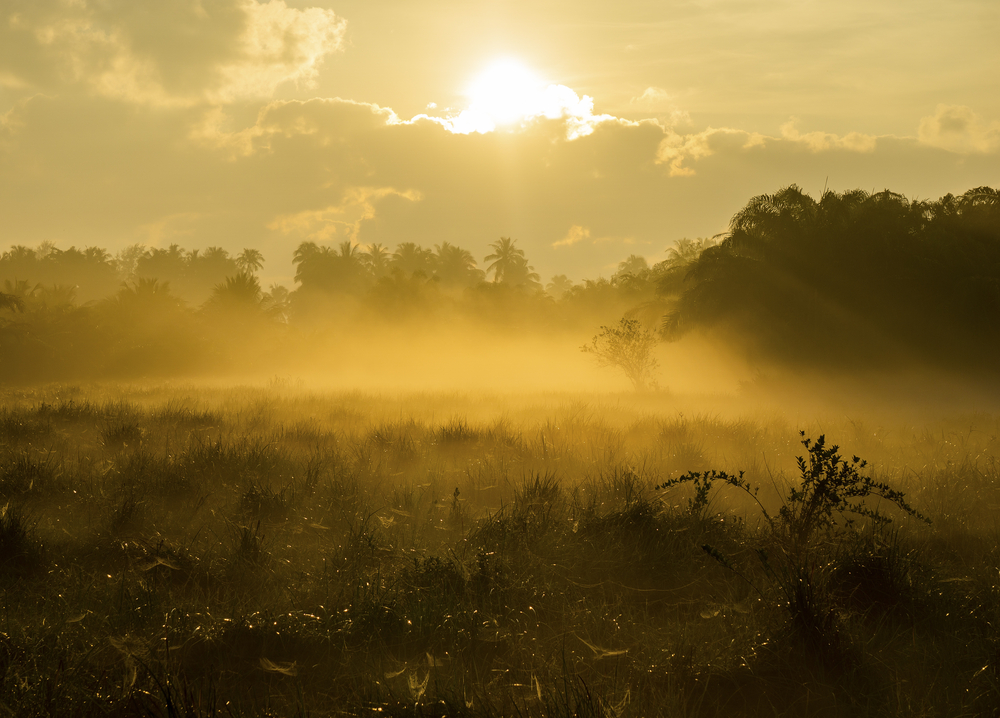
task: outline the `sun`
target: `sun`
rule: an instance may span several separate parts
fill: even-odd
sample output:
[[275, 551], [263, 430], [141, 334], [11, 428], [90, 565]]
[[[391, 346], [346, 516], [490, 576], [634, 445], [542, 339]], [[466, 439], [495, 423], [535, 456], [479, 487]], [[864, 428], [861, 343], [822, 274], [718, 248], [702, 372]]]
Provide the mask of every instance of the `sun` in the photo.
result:
[[593, 112], [593, 100], [588, 96], [581, 97], [572, 89], [564, 85], [544, 82], [538, 75], [517, 59], [504, 58], [493, 61], [466, 86], [464, 93], [468, 103], [457, 115], [439, 119], [450, 131], [463, 134], [492, 132], [501, 129], [510, 132], [527, 127], [539, 120], [564, 121], [567, 137], [571, 139], [590, 134], [595, 123], [603, 120], [606, 116], [594, 117]]
[[523, 64], [513, 58], [503, 58], [493, 62], [467, 87], [466, 94], [470, 101], [469, 109], [490, 119], [495, 125], [502, 126], [510, 125], [546, 113], [546, 84]]

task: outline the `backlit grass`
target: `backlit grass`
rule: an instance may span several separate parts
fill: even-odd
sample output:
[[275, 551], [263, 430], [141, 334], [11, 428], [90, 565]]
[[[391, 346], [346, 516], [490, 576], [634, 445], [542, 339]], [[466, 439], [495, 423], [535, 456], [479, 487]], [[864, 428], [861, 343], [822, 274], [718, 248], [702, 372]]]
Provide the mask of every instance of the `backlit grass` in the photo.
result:
[[[314, 394], [284, 382], [264, 387], [60, 387], [6, 392], [0, 412], [0, 573], [4, 600], [0, 624], [0, 709], [13, 715], [415, 715], [524, 716], [993, 715], [1000, 700], [1000, 553], [993, 516], [1000, 501], [997, 462], [998, 419], [988, 414], [874, 425], [842, 417], [792, 422], [769, 410], [727, 406], [702, 414], [665, 397]], [[808, 560], [777, 582], [757, 550], [775, 539], [744, 492], [715, 489], [702, 502], [689, 484], [654, 489], [690, 471], [743, 471], [772, 517], [798, 475], [799, 428], [867, 459], [872, 478], [904, 492], [909, 505], [932, 520], [929, 526], [885, 504], [890, 525], [860, 522], [810, 537]], [[814, 612], [807, 636], [789, 609], [790, 596]]]

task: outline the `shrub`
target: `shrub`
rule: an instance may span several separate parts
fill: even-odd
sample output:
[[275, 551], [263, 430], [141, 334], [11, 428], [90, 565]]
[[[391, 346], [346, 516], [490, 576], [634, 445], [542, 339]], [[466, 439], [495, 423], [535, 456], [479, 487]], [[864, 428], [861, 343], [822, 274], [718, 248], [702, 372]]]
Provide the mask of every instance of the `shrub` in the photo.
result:
[[591, 343], [580, 348], [582, 352], [592, 354], [600, 366], [617, 368], [622, 370], [638, 392], [657, 386], [653, 377], [659, 362], [651, 355], [657, 339], [650, 330], [644, 328], [639, 320], [623, 318], [614, 327], [602, 326], [599, 334], [594, 337]]
[[689, 510], [698, 515], [706, 509], [713, 483], [719, 481], [744, 491], [754, 500], [769, 527], [784, 538], [796, 544], [806, 544], [820, 531], [842, 526], [849, 529], [857, 516], [863, 516], [878, 524], [891, 523], [891, 518], [865, 502], [872, 497], [879, 497], [892, 503], [909, 515], [924, 521], [929, 521], [906, 502], [904, 493], [861, 473], [868, 463], [855, 455], [849, 462], [840, 457], [838, 445], [826, 447], [825, 435], [814, 441], [805, 437], [801, 443], [807, 448], [808, 458], [798, 457], [797, 461], [800, 474], [800, 485], [790, 487], [787, 497], [783, 498], [777, 517], [771, 515], [757, 498], [758, 489], [744, 479], [744, 471], [735, 476], [721, 471], [691, 472], [655, 487], [661, 490], [688, 483], [693, 485], [696, 494], [689, 501]]
[[[837, 559], [824, 558], [820, 536], [827, 538], [839, 530], [851, 530], [858, 516], [869, 519], [875, 527], [891, 523], [891, 518], [867, 503], [873, 496], [887, 500], [907, 514], [923, 521], [928, 521], [907, 503], [902, 492], [860, 473], [868, 464], [856, 456], [847, 461], [840, 456], [838, 446], [826, 446], [825, 435], [816, 440], [802, 438], [808, 457], [798, 457], [799, 484], [790, 487], [775, 517], [757, 499], [758, 488], [750, 485], [742, 472], [734, 476], [722, 471], [690, 472], [654, 488], [661, 490], [689, 483], [695, 489], [687, 507], [693, 516], [704, 517], [714, 482], [721, 482], [741, 490], [754, 500], [768, 528], [767, 543], [755, 550], [771, 589], [777, 590], [797, 632], [811, 647], [826, 650], [837, 647], [838, 625], [828, 585], [829, 573], [838, 571]], [[701, 547], [716, 560], [748, 581], [720, 551], [708, 544]]]

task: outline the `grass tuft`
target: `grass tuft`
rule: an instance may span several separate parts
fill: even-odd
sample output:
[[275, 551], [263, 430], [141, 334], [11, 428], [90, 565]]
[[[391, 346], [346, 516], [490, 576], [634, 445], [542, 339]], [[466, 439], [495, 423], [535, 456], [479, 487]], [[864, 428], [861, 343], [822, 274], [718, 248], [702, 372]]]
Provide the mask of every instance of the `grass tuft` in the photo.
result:
[[21, 507], [7, 502], [0, 510], [0, 575], [9, 575], [20, 576], [39, 569], [42, 561], [42, 547], [35, 534], [35, 523]]

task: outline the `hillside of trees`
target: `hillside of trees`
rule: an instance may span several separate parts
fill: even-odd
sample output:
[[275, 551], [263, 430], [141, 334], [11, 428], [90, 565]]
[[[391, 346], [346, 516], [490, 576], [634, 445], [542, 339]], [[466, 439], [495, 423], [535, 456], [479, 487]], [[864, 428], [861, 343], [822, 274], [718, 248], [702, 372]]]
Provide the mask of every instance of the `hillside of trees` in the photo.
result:
[[585, 341], [597, 326], [628, 316], [658, 329], [666, 342], [706, 334], [756, 365], [849, 371], [917, 366], [994, 376], [1000, 329], [1000, 191], [984, 187], [934, 201], [913, 201], [892, 192], [827, 192], [817, 201], [793, 185], [773, 194], [755, 197], [733, 217], [728, 233], [717, 240], [677, 240], [652, 267], [643, 257], [631, 255], [611, 278], [573, 282], [561, 274], [543, 283], [515, 239], [499, 238], [480, 263], [468, 250], [445, 242], [430, 249], [406, 241], [391, 249], [378, 244], [362, 247], [345, 242], [334, 248], [305, 241], [294, 250], [294, 287], [262, 287], [257, 276], [266, 258], [252, 248], [233, 256], [217, 246], [202, 250], [130, 246], [114, 256], [101, 247], [59, 249], [47, 242], [36, 248], [13, 246], [0, 256], [0, 381], [23, 382], [80, 378], [124, 378], [238, 370], [272, 372], [290, 369], [289, 357], [349, 351], [351, 343], [391, 325], [430, 331], [437, 325], [478, 327], [501, 334], [560, 333]]

